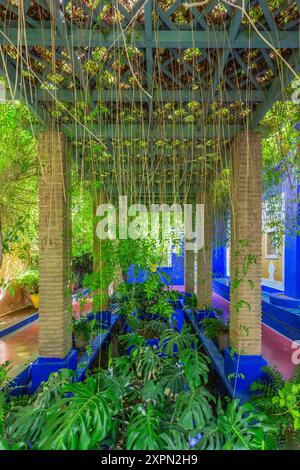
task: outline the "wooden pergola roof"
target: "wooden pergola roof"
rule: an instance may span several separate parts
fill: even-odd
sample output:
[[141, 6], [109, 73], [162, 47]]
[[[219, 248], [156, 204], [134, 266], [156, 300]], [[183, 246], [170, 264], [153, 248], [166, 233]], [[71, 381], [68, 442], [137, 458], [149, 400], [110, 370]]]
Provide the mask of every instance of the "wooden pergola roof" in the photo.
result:
[[[174, 102], [185, 104], [196, 101], [204, 104], [207, 127], [206, 133], [194, 123], [181, 128], [183, 137], [192, 135], [212, 137], [214, 130], [209, 127], [211, 103], [220, 103], [224, 106], [241, 102], [251, 115], [251, 123], [254, 128], [273, 102], [281, 97], [282, 91], [294, 77], [293, 73], [279, 57], [279, 53], [296, 73], [300, 68], [299, 49], [299, 13], [300, 1], [236, 0], [231, 6], [227, 3], [211, 0], [201, 7], [185, 8], [182, 1], [158, 0], [113, 0], [109, 3], [96, 0], [71, 1], [65, 0], [0, 0], [0, 12], [1, 30], [0, 37], [2, 74], [8, 77], [13, 89], [17, 89], [37, 110], [41, 116], [44, 109], [50, 111], [56, 99], [69, 106], [82, 100], [90, 113], [100, 102], [106, 104], [113, 110], [115, 104], [128, 105], [144, 103], [147, 117], [155, 129], [156, 109], [159, 105]], [[255, 27], [250, 26], [248, 20], [236, 6], [245, 6], [250, 17], [256, 17]], [[140, 135], [138, 123], [136, 127], [124, 126], [125, 135]], [[109, 137], [115, 135], [114, 118], [104, 132]], [[174, 129], [165, 127], [164, 135], [173, 137]], [[234, 133], [234, 128], [227, 127], [225, 135]], [[158, 137], [163, 133], [157, 126]]]
[[154, 140], [190, 140], [231, 139], [247, 122], [253, 129], [276, 100], [287, 99], [286, 88], [300, 70], [299, 39], [299, 19], [300, 1], [274, 0], [229, 0], [225, 1], [209, 0], [201, 6], [186, 7], [182, 0], [113, 0], [109, 1], [93, 0], [72, 1], [66, 0], [0, 0], [0, 73], [9, 82], [12, 96], [26, 100], [43, 123], [48, 116], [55, 117], [70, 136], [78, 141], [95, 137], [112, 141], [120, 140], [127, 141], [144, 140], [151, 143], [151, 154]]

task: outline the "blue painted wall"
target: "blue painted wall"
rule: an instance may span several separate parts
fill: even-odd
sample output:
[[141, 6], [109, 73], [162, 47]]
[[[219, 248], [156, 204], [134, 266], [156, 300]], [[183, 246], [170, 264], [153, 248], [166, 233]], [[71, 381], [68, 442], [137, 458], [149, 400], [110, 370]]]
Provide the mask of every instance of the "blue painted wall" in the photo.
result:
[[[285, 187], [286, 217], [288, 225], [292, 227], [286, 232], [285, 241], [284, 282], [285, 288], [285, 293], [287, 296], [300, 299], [300, 237], [297, 231], [300, 225], [300, 205], [299, 201], [300, 195], [300, 185], [294, 184], [288, 181]], [[291, 226], [295, 223], [294, 227]]]
[[[179, 255], [172, 253], [172, 263], [170, 267], [158, 267], [157, 270], [158, 273], [165, 273], [170, 279], [170, 284], [177, 285], [184, 285], [184, 264], [183, 247], [182, 245], [181, 252]], [[128, 282], [142, 282], [146, 279], [146, 275], [145, 271], [140, 270], [135, 273], [134, 265], [131, 265], [128, 272]]]
[[226, 275], [226, 247], [224, 246], [215, 246], [215, 244], [213, 244], [213, 250], [212, 254], [213, 258], [212, 260], [213, 266], [212, 268], [213, 272], [213, 278], [224, 278]]

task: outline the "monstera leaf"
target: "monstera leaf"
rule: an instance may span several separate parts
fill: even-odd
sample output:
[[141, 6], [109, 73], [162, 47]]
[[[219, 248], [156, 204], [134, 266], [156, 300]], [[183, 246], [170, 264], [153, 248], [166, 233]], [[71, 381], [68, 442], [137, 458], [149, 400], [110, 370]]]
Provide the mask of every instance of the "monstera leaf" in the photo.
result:
[[212, 419], [212, 409], [209, 401], [213, 401], [213, 397], [208, 390], [203, 387], [199, 387], [198, 389], [182, 392], [177, 396], [174, 413], [176, 420], [184, 428], [188, 430], [198, 429], [200, 430]]
[[180, 430], [174, 428], [164, 429], [164, 422], [163, 424], [164, 415], [156, 410], [152, 404], [150, 404], [145, 408], [141, 406], [137, 407], [136, 411], [128, 427], [126, 445], [126, 450], [170, 450], [187, 449], [187, 444], [182, 428]]
[[86, 450], [93, 449], [97, 443], [106, 437], [112, 426], [112, 418], [111, 407], [109, 403], [109, 397], [106, 392], [98, 391], [97, 380], [93, 377], [89, 377], [85, 383], [81, 383], [71, 384], [62, 388], [62, 393], [68, 394], [68, 396], [60, 400], [49, 409], [47, 422], [39, 443], [39, 449], [72, 450]]

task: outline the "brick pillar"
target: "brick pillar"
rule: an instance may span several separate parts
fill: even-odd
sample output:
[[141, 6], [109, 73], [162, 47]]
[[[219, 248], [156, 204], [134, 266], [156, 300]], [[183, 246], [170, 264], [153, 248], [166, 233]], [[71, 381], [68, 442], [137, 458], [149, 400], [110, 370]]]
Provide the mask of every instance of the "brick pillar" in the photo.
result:
[[70, 278], [71, 270], [71, 229], [70, 206], [71, 198], [69, 177], [70, 173], [69, 162], [66, 150], [66, 140], [63, 133], [55, 131], [40, 132], [39, 141], [39, 153], [41, 165], [41, 172], [39, 180], [39, 199], [40, 209], [39, 228], [40, 262], [39, 266], [40, 274], [39, 342], [39, 356], [47, 358], [63, 358], [70, 352], [72, 339]]
[[207, 306], [211, 306], [212, 302], [212, 209], [211, 200], [207, 192], [198, 197], [198, 204], [204, 204], [204, 245], [197, 253], [197, 305], [200, 310]]
[[101, 189], [95, 189], [93, 195], [93, 270], [95, 277], [96, 283], [94, 293], [93, 310], [94, 312], [103, 311], [107, 310], [109, 298], [108, 293], [108, 285], [106, 285], [106, 268], [104, 264], [103, 259], [102, 253], [105, 248], [106, 241], [99, 239], [96, 233], [97, 223], [98, 225], [99, 218], [96, 214], [97, 209], [99, 205], [108, 203], [107, 202], [106, 192]]
[[237, 136], [234, 142], [232, 160], [232, 179], [233, 183], [232, 198], [230, 271], [231, 286], [230, 301], [230, 344], [239, 354], [256, 355], [261, 355], [261, 281], [262, 273], [261, 268], [262, 246], [262, 163], [261, 138], [258, 133], [250, 132], [243, 132]]
[[195, 285], [195, 254], [193, 249], [191, 249], [191, 246], [187, 247], [190, 249], [186, 249], [188, 243], [190, 246], [193, 243], [189, 240], [185, 239], [184, 250], [184, 276], [185, 292], [190, 293], [194, 293]]

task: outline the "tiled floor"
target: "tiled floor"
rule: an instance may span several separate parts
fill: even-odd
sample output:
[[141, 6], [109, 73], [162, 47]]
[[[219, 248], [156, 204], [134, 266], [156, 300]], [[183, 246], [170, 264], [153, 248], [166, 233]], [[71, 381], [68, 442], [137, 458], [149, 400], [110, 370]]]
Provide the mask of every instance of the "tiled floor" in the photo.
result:
[[[290, 378], [297, 360], [297, 353], [294, 342], [267, 326], [263, 324], [262, 329], [262, 354], [269, 365], [276, 366], [283, 376], [286, 379]], [[229, 302], [218, 295], [214, 293], [213, 296], [213, 304], [214, 306], [223, 310], [226, 320], [229, 316]], [[299, 363], [300, 361], [300, 350], [299, 352]], [[298, 345], [298, 351], [300, 348]]]
[[[263, 324], [262, 329], [262, 354], [269, 365], [274, 366], [279, 370], [285, 379], [290, 378], [296, 363], [300, 363], [300, 346], [291, 340], [277, 332], [271, 328]], [[213, 296], [213, 306], [222, 310], [223, 310], [225, 320], [229, 319], [229, 301], [214, 293]], [[183, 286], [173, 286], [181, 292], [185, 291]]]
[[23, 370], [24, 370], [29, 363], [36, 359], [38, 352], [38, 330], [39, 328], [38, 321], [36, 321], [5, 337], [0, 340], [0, 364], [8, 360], [11, 364], [11, 367], [9, 371], [9, 376], [12, 378], [19, 374]]
[[[0, 364], [7, 360], [11, 362], [10, 377], [14, 377], [24, 369], [26, 365], [35, 359], [38, 354], [38, 320], [9, 335], [0, 340]], [[287, 338], [263, 324], [262, 333], [263, 355], [269, 364], [277, 367], [285, 378], [289, 378], [293, 370], [296, 361], [300, 362], [300, 347]], [[216, 294], [213, 294], [213, 305], [223, 310], [226, 319], [229, 315], [229, 302]], [[75, 315], [79, 313], [79, 306], [74, 303], [73, 310]], [[174, 288], [182, 292], [185, 288], [182, 286], [174, 286]], [[90, 310], [92, 304], [88, 303], [85, 307], [85, 311]], [[15, 321], [17, 317], [10, 319], [11, 323]]]
[[14, 324], [18, 323], [23, 320], [30, 316], [38, 310], [34, 309], [35, 308], [30, 306], [23, 309], [21, 309], [17, 311], [0, 317], [0, 331]]

